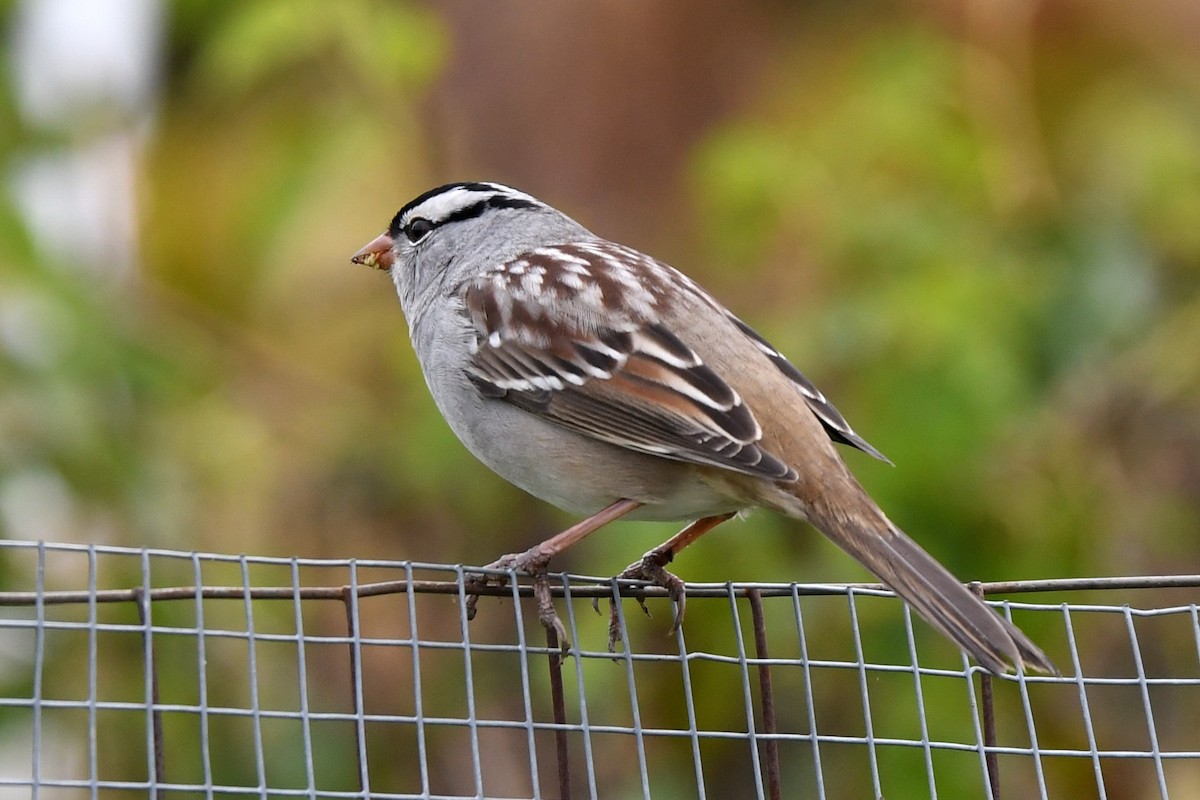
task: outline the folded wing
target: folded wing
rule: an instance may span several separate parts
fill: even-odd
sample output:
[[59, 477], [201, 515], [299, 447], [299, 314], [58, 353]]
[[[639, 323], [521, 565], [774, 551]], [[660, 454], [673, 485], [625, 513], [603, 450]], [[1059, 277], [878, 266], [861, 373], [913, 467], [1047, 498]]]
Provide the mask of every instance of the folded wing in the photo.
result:
[[468, 375], [483, 394], [508, 402], [578, 432], [621, 447], [676, 460], [715, 466], [780, 481], [795, 481], [797, 473], [759, 445], [762, 429], [736, 391], [661, 321], [661, 311], [670, 300], [667, 268], [635, 250], [606, 242], [587, 242], [535, 249], [465, 284], [461, 295], [476, 336]]

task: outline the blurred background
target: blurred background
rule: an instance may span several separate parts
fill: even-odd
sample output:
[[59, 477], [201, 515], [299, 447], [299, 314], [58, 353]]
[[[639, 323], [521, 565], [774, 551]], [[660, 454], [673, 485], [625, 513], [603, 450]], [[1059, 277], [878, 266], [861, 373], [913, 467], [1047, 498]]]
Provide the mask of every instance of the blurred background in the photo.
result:
[[[965, 580], [1197, 572], [1200, 541], [1200, 6], [1184, 1], [871, 2], [507, 3], [278, 0], [219, 4], [189, 0], [8, 0], [0, 5], [0, 536], [282, 556], [382, 558], [477, 564], [538, 541], [573, 520], [497, 479], [457, 444], [427, 396], [389, 280], [348, 260], [410, 197], [448, 180], [490, 179], [512, 184], [561, 208], [601, 235], [638, 247], [688, 272], [785, 352], [896, 467], [847, 451], [847, 461], [890, 515]], [[675, 563], [686, 580], [865, 581], [866, 574], [807, 527], [763, 513], [719, 528]], [[621, 523], [586, 541], [555, 566], [605, 576], [673, 533], [671, 526]], [[0, 587], [25, 581], [0, 564]], [[660, 614], [642, 632], [661, 638]]]

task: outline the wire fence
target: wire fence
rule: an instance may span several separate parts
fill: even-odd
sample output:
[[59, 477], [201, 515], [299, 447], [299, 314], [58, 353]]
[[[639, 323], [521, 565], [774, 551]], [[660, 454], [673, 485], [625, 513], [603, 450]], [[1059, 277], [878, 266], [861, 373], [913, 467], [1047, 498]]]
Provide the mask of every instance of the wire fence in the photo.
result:
[[[476, 621], [467, 624], [462, 567], [385, 561], [280, 559], [96, 546], [0, 541], [0, 784], [0, 797], [605, 798], [749, 797], [1158, 798], [1200, 796], [1200, 576], [1016, 582], [978, 586], [986, 594], [1039, 592], [1038, 602], [992, 601], [1045, 647], [1064, 675], [989, 677], [921, 623], [890, 593], [871, 586], [772, 584], [688, 585], [688, 623], [667, 639], [669, 612], [661, 590], [583, 576], [551, 576], [570, 642], [558, 643], [540, 627], [526, 585], [490, 589]], [[606, 650], [607, 608], [612, 599], [625, 650]], [[630, 596], [648, 598], [657, 618], [646, 622]]]

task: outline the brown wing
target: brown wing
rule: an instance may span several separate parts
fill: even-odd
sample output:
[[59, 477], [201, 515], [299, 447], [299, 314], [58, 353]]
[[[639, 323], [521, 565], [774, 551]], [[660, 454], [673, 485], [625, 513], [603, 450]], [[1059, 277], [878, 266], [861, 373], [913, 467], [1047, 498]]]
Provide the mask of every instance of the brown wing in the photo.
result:
[[833, 441], [856, 448], [887, 464], [893, 464], [889, 459], [853, 430], [843, 416], [814, 384], [764, 338], [748, 325], [730, 313], [726, 312], [729, 318], [785, 376], [790, 379], [803, 396], [808, 406], [822, 424], [826, 432]]
[[536, 249], [491, 270], [463, 287], [462, 298], [476, 334], [469, 374], [480, 391], [591, 437], [628, 449], [682, 461], [711, 465], [776, 480], [793, 481], [798, 476], [786, 464], [760, 447], [761, 427], [733, 388], [660, 320], [672, 294], [666, 290], [667, 268], [635, 250], [605, 242], [586, 242]]

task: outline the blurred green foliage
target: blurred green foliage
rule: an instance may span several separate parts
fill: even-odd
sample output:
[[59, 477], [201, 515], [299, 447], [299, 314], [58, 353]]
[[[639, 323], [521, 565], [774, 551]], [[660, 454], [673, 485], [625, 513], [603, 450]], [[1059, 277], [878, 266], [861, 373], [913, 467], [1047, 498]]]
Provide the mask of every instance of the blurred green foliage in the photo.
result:
[[[443, 180], [502, 177], [588, 217], [623, 220], [600, 233], [639, 244], [694, 274], [798, 363], [898, 468], [846, 456], [889, 513], [964, 578], [995, 579], [1194, 571], [1200, 552], [1200, 95], [1195, 51], [1172, 36], [1167, 6], [1146, 13], [1165, 27], [1123, 27], [1114, 3], [1081, 10], [1069, 36], [1049, 21], [1020, 18], [994, 36], [945, 8], [865, 3], [852, 26], [829, 12], [756, 4], [756, 65], [717, 120], [680, 119], [688, 145], [677, 170], [653, 152], [618, 154], [662, 188], [656, 201], [687, 213], [650, 218], [599, 197], [575, 198], [551, 160], [602, 158], [603, 137], [578, 129], [567, 142], [539, 138], [569, 105], [526, 102], [536, 86], [505, 86], [512, 113], [485, 125], [463, 124], [493, 71], [518, 68], [543, 37], [536, 9], [484, 20], [454, 4], [272, 0], [231, 5], [179, 0], [166, 7], [162, 79], [139, 146], [137, 269], [122, 278], [64, 229], [72, 257], [57, 257], [36, 240], [10, 193], [0, 194], [0, 526], [3, 536], [297, 556], [353, 556], [482, 564], [559, 528], [571, 519], [501, 484], [454, 441], [425, 393], [388, 280], [347, 263], [409, 197]], [[687, 580], [863, 580], [855, 565], [796, 524], [763, 513], [719, 529], [677, 562]], [[19, 112], [7, 59], [0, 79], [0, 152], [7, 164], [99, 134], [111, 118], [57, 131], [30, 127]], [[671, 533], [671, 526], [623, 524], [584, 543], [561, 567], [610, 574]], [[561, 60], [572, 103], [605, 109], [638, 91]], [[546, 155], [541, 172], [484, 146], [510, 129]], [[904, 652], [903, 634], [885, 611], [861, 620], [883, 657]], [[811, 619], [812, 649], [845, 647], [844, 619]], [[696, 603], [689, 612], [689, 644], [701, 650], [723, 636]], [[492, 64], [470, 46], [495, 28], [513, 61]], [[252, 759], [233, 734], [216, 740], [222, 761], [253, 771]], [[737, 727], [739, 711], [701, 697], [708, 724]], [[837, 692], [825, 693], [821, 714], [856, 713]], [[28, 578], [1, 564], [0, 586], [28, 586]], [[350, 749], [329, 766], [353, 777]], [[612, 69], [631, 52], [608, 39]], [[633, 634], [657, 637], [665, 613]], [[139, 580], [135, 564], [110, 584]], [[429, 691], [453, 692], [453, 672]], [[697, 85], [718, 71], [693, 70]]]

